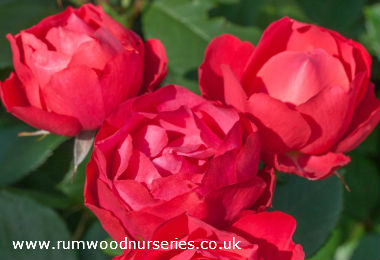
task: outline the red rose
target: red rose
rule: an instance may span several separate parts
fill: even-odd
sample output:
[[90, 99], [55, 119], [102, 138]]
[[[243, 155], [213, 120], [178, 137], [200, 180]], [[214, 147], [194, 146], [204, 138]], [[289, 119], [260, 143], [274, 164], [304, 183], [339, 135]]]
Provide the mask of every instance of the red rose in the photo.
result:
[[186, 212], [191, 215], [217, 227], [224, 227], [233, 221], [242, 210], [250, 208], [256, 211], [263, 210], [270, 206], [274, 182], [273, 170], [265, 169], [258, 172], [260, 146], [256, 126], [233, 109], [208, 101], [181, 87], [171, 85], [128, 101], [120, 106], [104, 123], [96, 136], [92, 157], [86, 169], [85, 203], [97, 216], [106, 230], [116, 240], [122, 239], [127, 235], [135, 239], [149, 239], [153, 231], [165, 221]]
[[[290, 216], [281, 212], [264, 212], [256, 214], [249, 211], [237, 220], [228, 231], [221, 231], [199, 220], [189, 216], [182, 215], [170, 220], [163, 224], [155, 230], [150, 240], [144, 242], [146, 249], [148, 241], [169, 241], [169, 246], [164, 245], [167, 249], [159, 249], [153, 248], [142, 250], [126, 250], [122, 256], [113, 258], [115, 260], [140, 260], [179, 259], [183, 260], [192, 259], [226, 259], [241, 260], [245, 259], [254, 260], [304, 260], [304, 252], [301, 245], [295, 243], [291, 240], [296, 227], [296, 221]], [[144, 245], [141, 241], [140, 246]], [[184, 249], [185, 244], [188, 248]], [[178, 243], [183, 240], [182, 244]], [[176, 244], [171, 241], [178, 242]]]
[[327, 177], [338, 168], [347, 164], [351, 160], [343, 154], [353, 149], [365, 139], [380, 120], [380, 102], [375, 96], [373, 83], [369, 83], [371, 59], [365, 49], [358, 43], [345, 38], [337, 33], [317, 26], [301, 23], [286, 17], [268, 26], [256, 48], [249, 42], [242, 42], [232, 35], [223, 35], [214, 39], [207, 48], [204, 61], [199, 70], [201, 92], [205, 97], [215, 100], [220, 100], [250, 114], [258, 128], [262, 142], [263, 158], [265, 162], [281, 171], [294, 173], [310, 179], [319, 179]]
[[114, 110], [116, 106], [128, 98], [136, 96], [140, 92], [157, 88], [166, 73], [166, 56], [164, 48], [160, 41], [155, 39], [149, 40], [144, 44], [137, 34], [124, 28], [118, 23], [105, 14], [102, 8], [87, 4], [78, 9], [67, 8], [64, 12], [44, 19], [38, 24], [13, 36], [8, 33], [7, 37], [11, 44], [15, 71], [0, 87], [1, 98], [8, 112], [38, 129], [44, 129], [57, 134], [71, 136], [78, 134], [82, 130], [93, 130], [99, 128], [107, 115]]

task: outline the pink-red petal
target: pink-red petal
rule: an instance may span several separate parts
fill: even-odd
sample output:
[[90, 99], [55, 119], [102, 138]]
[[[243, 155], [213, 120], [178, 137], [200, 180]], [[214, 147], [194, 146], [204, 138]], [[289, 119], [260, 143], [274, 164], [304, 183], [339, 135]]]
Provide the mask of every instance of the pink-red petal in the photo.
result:
[[160, 40], [154, 39], [148, 39], [145, 43], [145, 67], [143, 85], [140, 91], [143, 93], [147, 91], [153, 91], [158, 88], [160, 84], [165, 77], [167, 73], [167, 63], [168, 61], [164, 47]]
[[238, 81], [240, 81], [245, 69], [246, 64], [254, 49], [253, 45], [248, 42], [242, 42], [237, 37], [226, 34], [213, 39], [206, 49], [204, 61], [199, 70], [199, 82], [202, 95], [210, 99], [224, 101], [225, 94], [223, 87], [223, 73], [221, 67], [223, 64], [229, 68]]
[[230, 68], [226, 65], [222, 64], [221, 67], [222, 72], [223, 76], [224, 90], [224, 99], [226, 104], [234, 106], [237, 109], [242, 112], [246, 112], [246, 104], [248, 100], [248, 98], [245, 92], [240, 83], [232, 72]]
[[2, 84], [0, 81], [0, 96], [3, 103], [8, 112], [12, 107], [17, 106], [29, 106], [29, 103], [25, 94], [22, 84], [15, 73], [12, 72], [8, 78]]
[[327, 152], [342, 136], [348, 127], [349, 123], [351, 120], [353, 112], [355, 108], [353, 105], [357, 96], [358, 89], [353, 89], [347, 90], [340, 86], [332, 86], [324, 89], [317, 95], [301, 105], [296, 109], [312, 122], [312, 135], [309, 143], [299, 151], [304, 153], [315, 154], [321, 154]]
[[335, 170], [346, 165], [350, 162], [350, 158], [340, 153], [334, 153], [330, 152], [325, 154], [319, 155], [295, 154], [287, 154], [289, 155], [279, 154], [272, 157], [273, 163], [276, 169], [280, 171], [291, 173], [295, 173], [300, 176], [312, 180], [317, 180], [326, 178], [333, 174]]
[[308, 52], [290, 51], [285, 51], [278, 54], [269, 59], [260, 70], [257, 75], [256, 82], [256, 87], [260, 86], [261, 90], [267, 93], [272, 97], [282, 101], [291, 103], [297, 105], [304, 103], [314, 96], [323, 89], [330, 86], [340, 86], [345, 89], [349, 88], [349, 83], [347, 75], [342, 64], [338, 59], [328, 55], [327, 52], [321, 49], [316, 49]]
[[55, 74], [53, 76], [49, 85], [42, 89], [48, 108], [57, 113], [77, 118], [85, 130], [97, 129], [102, 123], [105, 117], [104, 107], [100, 84], [96, 73], [88, 67], [74, 67]]
[[335, 152], [348, 152], [352, 150], [362, 142], [372, 131], [380, 121], [380, 101], [376, 98], [374, 89], [374, 85], [371, 83], [367, 90], [365, 97], [355, 111], [352, 120], [345, 136], [335, 147]]
[[286, 49], [287, 43], [292, 32], [292, 28], [293, 20], [287, 17], [286, 17], [274, 22], [267, 27], [262, 36], [252, 55], [247, 63], [247, 66], [242, 77], [242, 84], [248, 95], [252, 94], [255, 90], [254, 82], [256, 75], [259, 70], [269, 58]]
[[307, 122], [298, 111], [292, 109], [286, 104], [263, 93], [256, 93], [251, 96], [248, 103], [247, 111], [253, 116], [253, 120], [260, 130], [259, 132], [262, 143], [263, 150], [274, 153], [279, 152], [286, 152], [291, 150], [300, 148], [307, 143], [311, 134], [311, 129]]

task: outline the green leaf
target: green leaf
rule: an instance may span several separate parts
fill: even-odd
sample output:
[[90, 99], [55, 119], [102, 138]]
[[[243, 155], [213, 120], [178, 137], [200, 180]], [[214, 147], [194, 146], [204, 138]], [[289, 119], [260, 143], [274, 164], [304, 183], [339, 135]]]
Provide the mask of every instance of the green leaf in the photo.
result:
[[380, 128], [376, 127], [368, 137], [356, 148], [350, 153], [355, 154], [357, 154], [365, 156], [369, 158], [373, 158], [373, 161], [377, 161], [379, 156], [380, 156], [379, 149], [378, 141], [380, 137]]
[[379, 249], [380, 241], [380, 234], [376, 233], [372, 233], [364, 236], [359, 242], [359, 243], [354, 252], [351, 259], [369, 260], [380, 259], [380, 253]]
[[242, 0], [229, 3], [223, 0], [216, 0], [217, 6], [209, 12], [214, 16], [224, 16], [230, 21], [236, 24], [248, 26], [258, 26], [263, 29], [264, 29], [272, 22], [285, 16], [289, 16], [300, 21], [310, 22], [310, 20], [299, 6], [296, 0]]
[[365, 231], [363, 226], [355, 220], [348, 216], [342, 214], [341, 218], [338, 224], [334, 229], [330, 235], [329, 238], [322, 248], [320, 248], [316, 254], [309, 258], [311, 260], [336, 259], [343, 260], [347, 260], [351, 259], [351, 256], [360, 239], [363, 235]]
[[379, 27], [380, 21], [380, 5], [379, 3], [371, 6], [365, 7], [364, 11], [365, 19], [365, 25], [366, 29], [364, 33], [361, 37], [361, 39], [372, 54], [377, 56], [377, 57], [380, 61], [380, 25]]
[[[59, 250], [51, 248], [57, 245], [57, 241], [70, 241], [70, 235], [64, 223], [56, 213], [50, 209], [36, 203], [28, 198], [19, 195], [15, 195], [5, 190], [0, 190], [0, 197], [0, 259], [71, 259], [76, 259], [74, 252], [70, 250]], [[14, 250], [12, 241], [51, 241], [49, 249], [42, 250], [38, 249], [34, 250], [30, 249]]]
[[353, 28], [357, 29], [354, 24], [361, 20], [362, 14], [362, 8], [367, 0], [306, 0], [308, 1], [301, 0], [297, 0], [298, 4], [305, 13], [313, 22], [325, 27], [338, 31], [343, 34], [347, 36], [353, 37], [357, 32]]
[[[107, 239], [109, 237], [102, 227], [99, 221], [96, 221], [92, 224], [91, 224], [88, 230], [84, 236], [82, 241], [103, 241]], [[96, 250], [92, 249], [80, 250], [79, 253], [79, 258], [85, 260], [91, 259], [104, 260], [110, 260], [111, 258], [110, 256], [106, 254], [98, 247]]]
[[325, 244], [324, 243], [323, 247], [318, 250], [316, 254], [315, 254], [310, 258], [308, 259], [313, 260], [330, 259], [334, 259], [335, 252], [337, 247], [338, 247], [341, 242], [341, 237], [342, 235], [339, 229], [334, 229], [332, 233]]
[[221, 18], [210, 18], [207, 13], [212, 7], [212, 1], [192, 0], [185, 0], [181, 1], [173, 0], [158, 0], [153, 2], [143, 16], [143, 30], [146, 38], [157, 38], [161, 40], [165, 46], [169, 62], [169, 73], [164, 83], [180, 84], [199, 94], [197, 79], [197, 70], [203, 59], [204, 52], [208, 44], [214, 37], [224, 33], [231, 33], [246, 40], [253, 42], [257, 42], [261, 31], [254, 27], [243, 28], [232, 24]]
[[42, 191], [29, 189], [8, 188], [8, 190], [15, 194], [33, 199], [35, 201], [45, 206], [56, 209], [65, 209], [71, 206], [70, 201], [62, 194], [50, 193]]
[[52, 153], [52, 151], [68, 138], [51, 134], [50, 134], [41, 139], [41, 136], [19, 137], [17, 135], [18, 133], [26, 131], [34, 131], [34, 129], [22, 124], [11, 124], [7, 123], [5, 124], [0, 124], [0, 141], [1, 145], [0, 154], [0, 163], [1, 167], [0, 178], [0, 186], [11, 184], [19, 180], [38, 167], [43, 164]]
[[64, 178], [70, 167], [70, 165], [73, 159], [73, 138], [61, 144], [56, 150], [55, 148], [53, 155], [49, 157], [45, 163], [40, 167], [35, 170], [17, 183], [19, 187], [41, 191], [50, 193], [54, 193], [58, 192], [56, 187], [59, 182]]
[[350, 156], [352, 162], [345, 167], [342, 171], [344, 174], [344, 178], [352, 192], [344, 191], [344, 213], [353, 217], [359, 220], [364, 220], [368, 219], [372, 212], [378, 205], [378, 201], [380, 185], [379, 184], [380, 180], [376, 163], [366, 157], [360, 155], [352, 154]]
[[[115, 249], [113, 249], [108, 246], [106, 249], [102, 250], [105, 254], [113, 257], [114, 256], [119, 256], [124, 252], [118, 247]], [[106, 240], [108, 244], [109, 246], [110, 244], [113, 240], [113, 239], [109, 237], [109, 238], [106, 239]]]
[[43, 18], [54, 13], [58, 12], [57, 6], [55, 1], [49, 0], [0, 0], [0, 5], [0, 68], [3, 68], [12, 66], [11, 52], [8, 41], [6, 40], [5, 36], [8, 32], [13, 34], [18, 33], [21, 29], [26, 29], [39, 22]]
[[338, 227], [339, 231], [342, 235], [342, 240], [340, 244], [336, 249], [335, 254], [333, 259], [346, 260], [351, 260], [352, 255], [359, 242], [361, 238], [365, 232], [363, 225], [359, 223], [355, 220], [349, 217], [344, 216], [341, 222]]
[[297, 228], [294, 237], [294, 241], [302, 245], [307, 256], [311, 256], [323, 245], [331, 231], [337, 223], [342, 209], [343, 198], [342, 185], [337, 178], [333, 176], [325, 180], [317, 181], [311, 181], [292, 175], [284, 175], [280, 177], [285, 183], [277, 186], [274, 196], [273, 209], [282, 211], [289, 214], [295, 218], [297, 222]]

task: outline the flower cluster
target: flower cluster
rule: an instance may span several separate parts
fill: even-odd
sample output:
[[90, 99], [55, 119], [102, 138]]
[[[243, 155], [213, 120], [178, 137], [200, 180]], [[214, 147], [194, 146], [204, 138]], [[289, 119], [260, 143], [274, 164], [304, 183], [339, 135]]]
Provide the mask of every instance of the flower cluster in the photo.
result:
[[263, 260], [284, 259], [301, 260], [305, 258], [302, 246], [293, 242], [292, 238], [296, 225], [294, 218], [282, 212], [269, 211], [275, 187], [275, 170], [296, 174], [309, 179], [324, 179], [351, 160], [345, 153], [353, 149], [367, 137], [380, 120], [380, 101], [375, 97], [374, 86], [369, 80], [371, 59], [362, 45], [325, 28], [298, 22], [287, 17], [274, 22], [265, 30], [260, 41], [256, 47], [231, 35], [222, 35], [213, 39], [206, 50], [204, 60], [199, 69], [199, 84], [202, 96], [196, 95], [182, 86], [168, 85], [158, 89], [167, 72], [167, 60], [164, 47], [158, 39], [149, 39], [145, 42], [135, 33], [125, 28], [111, 18], [99, 7], [88, 4], [78, 9], [67, 8], [64, 12], [44, 19], [38, 24], [15, 35], [7, 35], [12, 48], [14, 71], [0, 86], [1, 99], [7, 111], [35, 128], [66, 136], [75, 136], [83, 131], [98, 130], [94, 143], [91, 159], [87, 166], [84, 196], [86, 206], [97, 216], [105, 230], [117, 241], [129, 240], [158, 241], [213, 241], [217, 244], [235, 239], [241, 243], [241, 249], [204, 249], [197, 247], [183, 250], [161, 249], [128, 249], [114, 259], [258, 259]]

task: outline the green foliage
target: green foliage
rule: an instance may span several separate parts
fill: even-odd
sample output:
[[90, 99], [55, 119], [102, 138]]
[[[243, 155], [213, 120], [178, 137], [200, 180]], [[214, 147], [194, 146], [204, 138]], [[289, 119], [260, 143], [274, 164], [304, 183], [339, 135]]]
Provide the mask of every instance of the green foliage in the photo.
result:
[[345, 169], [344, 177], [352, 192], [345, 191], [344, 211], [348, 215], [359, 220], [366, 220], [375, 209], [379, 202], [379, 184], [380, 180], [376, 163], [366, 157], [358, 155], [352, 155], [351, 159], [355, 162], [348, 165]]
[[161, 40], [165, 46], [169, 62], [169, 72], [165, 83], [180, 84], [199, 94], [199, 89], [197, 83], [197, 69], [203, 59], [203, 55], [206, 47], [213, 37], [217, 36], [224, 33], [232, 33], [244, 40], [248, 40], [252, 42], [257, 42], [260, 35], [260, 30], [255, 27], [244, 28], [233, 24], [222, 18], [210, 18], [208, 12], [212, 6], [212, 1], [190, 0], [176, 1], [178, 0], [157, 0], [147, 7], [147, 11], [143, 14], [143, 30], [146, 38], [157, 38]]
[[277, 186], [274, 196], [273, 209], [282, 211], [291, 215], [297, 220], [297, 228], [294, 237], [294, 241], [302, 245], [307, 256], [311, 256], [323, 245], [331, 231], [335, 226], [339, 219], [342, 208], [343, 198], [342, 186], [338, 179], [334, 177], [325, 180], [314, 182], [292, 175], [281, 176], [282, 183]]
[[365, 235], [360, 241], [354, 252], [353, 251], [352, 259], [371, 260], [380, 258], [379, 243], [380, 245], [380, 235], [377, 233], [372, 233]]
[[380, 25], [379, 27], [380, 21], [380, 3], [371, 6], [365, 7], [364, 12], [366, 20], [365, 23], [366, 30], [365, 31], [362, 35], [361, 39], [371, 53], [371, 54], [376, 55], [379, 60], [380, 60]]
[[362, 8], [367, 0], [337, 0], [333, 1], [329, 0], [309, 0], [305, 1], [301, 0], [296, 1], [305, 13], [313, 22], [318, 24], [338, 31], [348, 36], [353, 36], [351, 29], [356, 28], [354, 24], [361, 20], [362, 12]]
[[[53, 210], [38, 204], [26, 197], [13, 194], [5, 190], [0, 190], [0, 205], [1, 209], [0, 216], [0, 259], [69, 259], [71, 260], [76, 259], [76, 255], [70, 250], [54, 250], [52, 247], [62, 240], [70, 241], [70, 234], [61, 218]], [[17, 250], [13, 249], [12, 241], [33, 241], [42, 240], [51, 241], [51, 248], [44, 250]]]
[[0, 182], [0, 186], [11, 184], [15, 182], [29, 173], [45, 162], [47, 158], [51, 155], [53, 150], [59, 146], [66, 138], [55, 135], [49, 135], [45, 137], [38, 136], [36, 137], [18, 137], [17, 134], [26, 131], [36, 131], [32, 128], [20, 123], [14, 124], [1, 125], [0, 121], [0, 141], [1, 145], [0, 154], [0, 163], [1, 167]]
[[257, 26], [263, 29], [269, 25], [272, 22], [284, 16], [288, 16], [297, 19], [310, 22], [310, 20], [299, 6], [295, 0], [246, 0], [226, 2], [225, 1], [217, 0], [218, 3], [210, 13], [214, 16], [219, 16], [224, 17], [236, 24], [247, 26]]
[[[340, 33], [363, 43], [373, 57], [373, 81], [379, 89], [380, 31], [380, 3], [368, 0], [140, 0], [93, 0], [103, 6], [105, 11], [125, 26], [132, 28], [144, 38], [159, 38], [165, 46], [169, 60], [169, 72], [165, 84], [173, 83], [182, 85], [199, 94], [196, 71], [203, 59], [205, 48], [214, 37], [224, 33], [231, 33], [256, 45], [262, 32], [268, 24], [286, 15], [304, 22], [314, 23], [336, 30]], [[110, 259], [121, 251], [81, 250], [29, 250], [17, 251], [10, 248], [12, 240], [106, 240], [108, 236], [95, 217], [83, 206], [83, 189], [85, 178], [85, 167], [89, 157], [80, 166], [72, 182], [72, 162], [73, 140], [53, 135], [44, 137], [17, 137], [18, 132], [34, 130], [0, 111], [0, 241], [0, 259]], [[344, 260], [355, 259], [379, 259], [380, 208], [379, 203], [379, 129], [375, 130], [367, 140], [350, 154], [352, 162], [340, 172], [350, 187], [352, 192], [344, 190], [342, 184], [334, 176], [326, 180], [314, 182], [283, 174], [279, 175], [273, 208], [290, 214], [298, 221], [294, 241], [302, 244], [309, 259], [317, 260], [336, 259]], [[5, 37], [6, 33], [16, 33], [37, 23], [44, 17], [59, 11], [55, 0], [0, 0], [0, 80], [6, 79], [12, 69], [11, 51]], [[63, 0], [64, 5], [81, 5], [85, 0]], [[136, 2], [142, 3], [139, 8]]]
[[[103, 241], [107, 239], [108, 235], [103, 229], [98, 221], [94, 221], [96, 222], [92, 223], [83, 237], [83, 241]], [[89, 259], [104, 260], [110, 260], [111, 258], [110, 256], [104, 253], [101, 249], [93, 250], [85, 249], [87, 250], [80, 250], [79, 253], [79, 258], [85, 260]]]
[[[118, 256], [122, 254], [124, 252], [118, 247], [115, 249], [113, 249], [109, 247], [108, 247], [102, 251], [104, 252], [104, 253], [109, 256]], [[114, 240], [110, 239], [112, 238], [108, 238], [104, 241], [107, 241], [109, 243]]]

